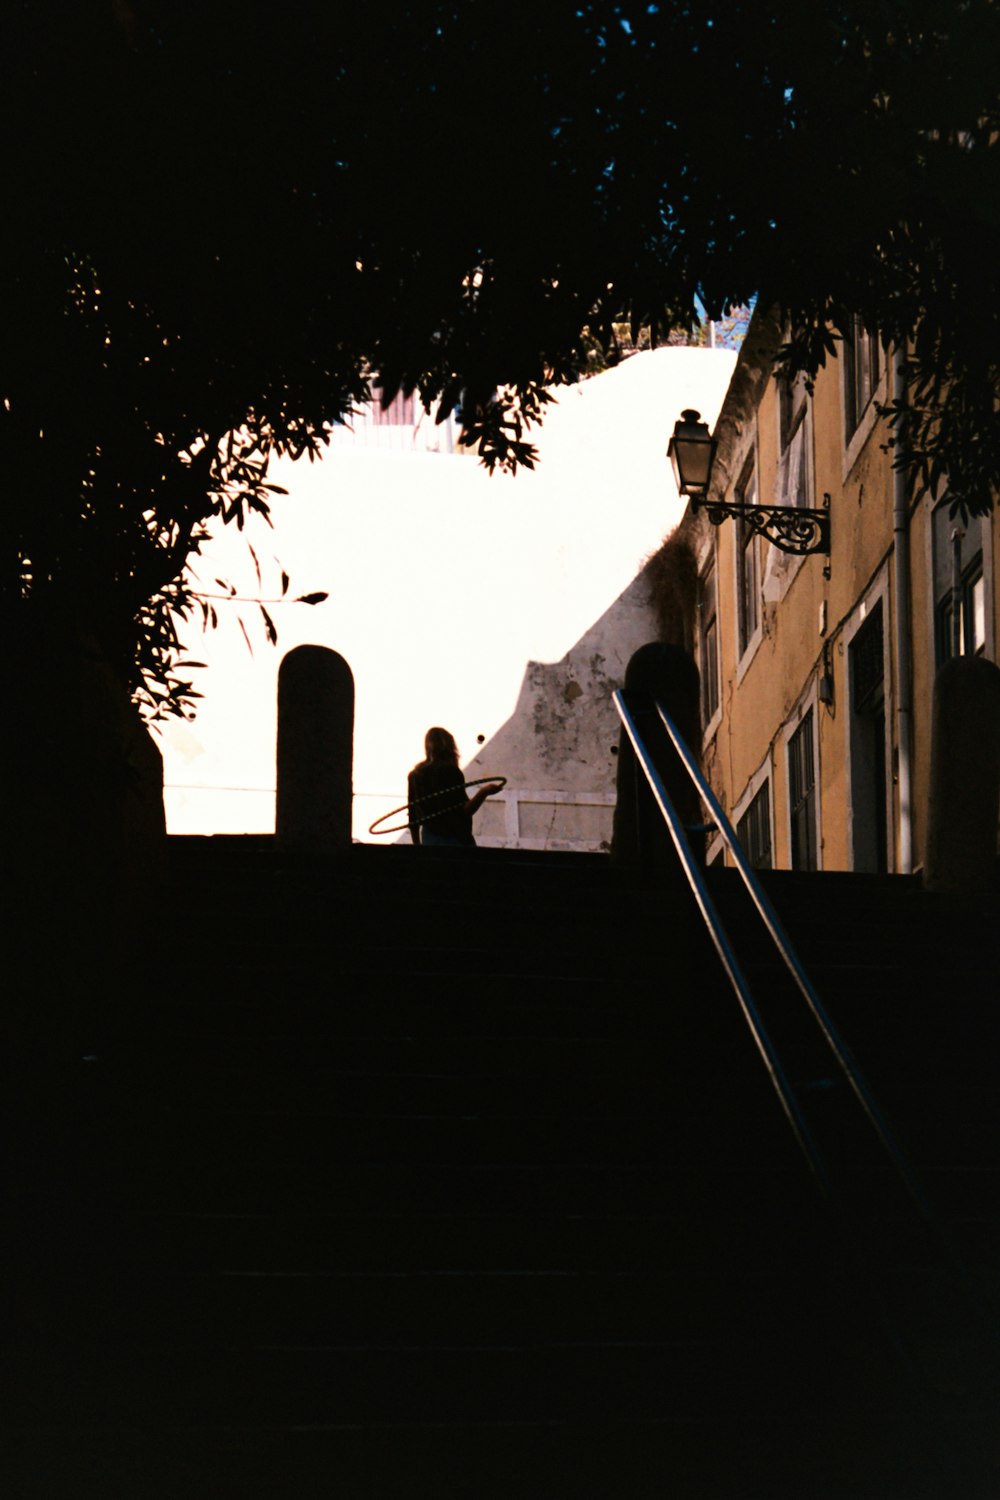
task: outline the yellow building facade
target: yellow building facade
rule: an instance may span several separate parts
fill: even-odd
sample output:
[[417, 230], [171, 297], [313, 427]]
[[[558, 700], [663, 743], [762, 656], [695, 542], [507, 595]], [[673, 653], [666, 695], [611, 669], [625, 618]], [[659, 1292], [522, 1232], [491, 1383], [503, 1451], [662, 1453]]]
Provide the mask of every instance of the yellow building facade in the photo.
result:
[[[957, 651], [996, 658], [1000, 631], [995, 566], [1000, 538], [997, 513], [964, 522], [949, 517], [945, 492], [908, 500], [886, 445], [890, 430], [876, 409], [900, 390], [892, 353], [859, 327], [817, 377], [811, 393], [802, 377], [791, 383], [774, 371], [782, 331], [762, 315], [754, 318], [715, 430], [717, 448], [707, 500], [828, 511], [829, 551], [800, 556], [781, 551], [739, 515], [711, 524], [705, 507], [689, 508], [678, 532], [695, 551], [698, 573], [694, 643], [702, 679], [703, 765], [753, 861], [762, 867], [907, 872], [921, 869], [926, 841], [933, 680], [938, 665]], [[726, 857], [718, 838], [708, 849], [709, 863]]]

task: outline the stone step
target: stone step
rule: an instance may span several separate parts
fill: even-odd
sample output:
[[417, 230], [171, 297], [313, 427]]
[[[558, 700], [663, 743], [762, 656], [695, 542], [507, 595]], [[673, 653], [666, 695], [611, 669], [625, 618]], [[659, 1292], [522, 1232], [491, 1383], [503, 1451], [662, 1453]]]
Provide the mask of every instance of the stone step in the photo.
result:
[[[710, 1259], [728, 1261], [736, 1244], [766, 1265], [787, 1252], [788, 1224], [767, 1213], [690, 1218], [651, 1209], [641, 1214], [559, 1214], [541, 1209], [519, 1213], [498, 1209], [490, 1213], [370, 1213], [310, 1212], [222, 1214], [192, 1212], [133, 1214], [117, 1225], [115, 1239], [120, 1253], [136, 1264], [179, 1272], [267, 1271], [451, 1272], [477, 1267], [481, 1272], [534, 1271], [594, 1273], [617, 1271], [659, 1272], [664, 1265], [704, 1267]], [[1000, 1222], [993, 1228], [1000, 1244]]]
[[[730, 1255], [735, 1244], [748, 1262], [776, 1265], [804, 1237], [830, 1233], [826, 1212], [817, 1195], [797, 1192], [780, 1213], [772, 1192], [723, 1213], [722, 1205], [681, 1193], [672, 1212], [650, 1206], [640, 1213], [558, 1213], [542, 1207], [471, 1212], [405, 1213], [390, 1209], [351, 1213], [300, 1208], [280, 1212], [261, 1208], [244, 1212], [125, 1210], [114, 1217], [114, 1255], [158, 1270], [197, 1271], [365, 1270], [378, 1271], [525, 1270], [600, 1272], [616, 1270], [655, 1270], [678, 1257], [704, 1264]], [[1000, 1267], [1000, 1214], [988, 1216], [957, 1194], [944, 1196], [945, 1225], [972, 1265]], [[884, 1201], [870, 1223], [870, 1236], [892, 1266], [902, 1264], [915, 1248], [912, 1218], [891, 1216]]]
[[[238, 1211], [263, 1205], [299, 1208], [306, 1206], [380, 1212], [388, 1205], [420, 1210], [556, 1207], [560, 1212], [627, 1211], [683, 1203], [687, 1209], [708, 1199], [720, 1210], [728, 1192], [734, 1209], [753, 1193], [768, 1193], [779, 1176], [794, 1179], [800, 1167], [794, 1148], [776, 1130], [774, 1152], [756, 1151], [735, 1133], [722, 1138], [708, 1150], [695, 1133], [681, 1143], [671, 1165], [663, 1165], [664, 1153], [635, 1133], [632, 1137], [583, 1143], [555, 1136], [546, 1129], [518, 1134], [512, 1146], [506, 1133], [413, 1127], [414, 1143], [407, 1149], [400, 1143], [404, 1132], [374, 1126], [312, 1141], [304, 1134], [293, 1144], [277, 1136], [272, 1148], [255, 1149], [239, 1131], [227, 1130], [218, 1137], [200, 1136], [191, 1154], [182, 1131], [170, 1128], [150, 1144], [145, 1135], [106, 1160], [102, 1168], [110, 1182], [125, 1181], [134, 1205], [148, 1208], [191, 1207]], [[768, 1162], [784, 1163], [785, 1171], [763, 1169]]]
[[[233, 974], [218, 989], [204, 982], [188, 994], [161, 998], [152, 994], [135, 1003], [114, 1008], [118, 1031], [137, 1042], [154, 1029], [166, 1038], [172, 1029], [229, 1031], [236, 1039], [244, 1028], [302, 1035], [305, 1045], [309, 1036], [364, 1034], [379, 1035], [486, 1034], [551, 1035], [558, 1029], [569, 1039], [595, 1033], [630, 1036], [637, 1028], [645, 1033], [699, 1021], [701, 1013], [673, 982], [657, 977], [640, 989], [627, 983], [612, 983], [593, 976], [513, 975], [503, 969], [497, 974], [474, 974], [459, 984], [452, 976], [379, 973], [327, 979], [276, 989], [241, 985]], [[716, 975], [708, 977], [701, 1008], [731, 1016], [734, 1009], [721, 998]]]
[[[664, 1077], [672, 1056], [664, 1036], [669, 1017], [658, 1027], [651, 1022], [617, 1030], [569, 1031], [554, 1029], [547, 1033], [503, 1026], [496, 1016], [470, 1031], [462, 1015], [440, 1029], [419, 1029], [407, 1019], [395, 1020], [383, 1031], [374, 1017], [359, 1017], [356, 1029], [332, 1025], [317, 1036], [311, 1028], [292, 1024], [280, 1013], [252, 1013], [234, 1005], [232, 1012], [208, 1016], [185, 1014], [167, 1019], [150, 1024], [148, 1036], [117, 1038], [87, 1063], [78, 1054], [65, 1059], [69, 1074], [85, 1077], [93, 1088], [104, 1087], [109, 1073], [117, 1088], [135, 1082], [137, 1095], [154, 1088], [170, 1091], [189, 1078], [194, 1086], [204, 1074], [229, 1075], [265, 1090], [269, 1079], [279, 1091], [300, 1083], [305, 1093], [329, 1073], [441, 1080], [443, 1087], [460, 1086], [462, 1078], [523, 1079], [530, 1092], [533, 1080], [550, 1078], [555, 1086], [576, 1083], [586, 1092], [603, 1079], [638, 1087]], [[728, 1057], [746, 1055], [748, 1046], [742, 1032], [723, 1034], [718, 1057], [706, 1057], [702, 1051], [684, 1049], [683, 1074], [694, 1091], [719, 1078]]]
[[[753, 1173], [748, 1172], [744, 1152], [734, 1145], [733, 1161], [718, 1161], [710, 1174], [703, 1166], [678, 1168], [623, 1162], [553, 1164], [530, 1161], [487, 1165], [421, 1162], [417, 1172], [411, 1162], [325, 1162], [318, 1151], [308, 1170], [290, 1168], [284, 1160], [268, 1163], [218, 1153], [205, 1165], [174, 1161], [143, 1165], [142, 1153], [126, 1152], [95, 1165], [87, 1192], [98, 1213], [111, 1213], [122, 1205], [122, 1182], [127, 1183], [127, 1206], [131, 1211], [245, 1213], [261, 1210], [295, 1213], [330, 1210], [346, 1213], [486, 1213], [502, 1210], [516, 1213], [607, 1214], [662, 1212], [667, 1204], [677, 1213], [746, 1213], [749, 1206], [785, 1214], [797, 1198], [811, 1202], [813, 1187], [790, 1147], [783, 1168], [764, 1161]], [[72, 1182], [52, 1188], [56, 1214]], [[36, 1196], [49, 1203], [45, 1183]]]
[[[469, 1348], [569, 1344], [591, 1346], [667, 1344], [681, 1340], [736, 1341], [744, 1350], [773, 1336], [773, 1326], [798, 1327], [797, 1337], [817, 1340], [830, 1336], [828, 1268], [789, 1260], [789, 1249], [770, 1267], [733, 1244], [706, 1250], [705, 1263], [666, 1256], [659, 1271], [582, 1272], [525, 1270], [385, 1271], [154, 1273], [110, 1265], [105, 1283], [89, 1266], [87, 1278], [65, 1279], [58, 1291], [65, 1300], [64, 1326], [94, 1336], [100, 1344], [230, 1350], [260, 1348]], [[82, 1317], [69, 1305], [74, 1294], [87, 1305]]]
[[724, 1413], [738, 1404], [746, 1417], [773, 1422], [775, 1410], [794, 1415], [796, 1422], [835, 1418], [850, 1424], [859, 1406], [857, 1384], [871, 1385], [871, 1374], [850, 1351], [827, 1351], [823, 1362], [808, 1359], [808, 1329], [801, 1346], [788, 1338], [755, 1351], [693, 1340], [547, 1343], [542, 1337], [525, 1344], [502, 1337], [494, 1344], [429, 1347], [396, 1341], [386, 1345], [242, 1345], [234, 1350], [194, 1345], [166, 1348], [147, 1344], [78, 1346], [75, 1362], [48, 1360], [40, 1349], [17, 1394], [22, 1420], [70, 1419], [72, 1426], [116, 1423], [126, 1427], [224, 1428], [251, 1424], [272, 1429], [363, 1424], [459, 1426], [469, 1423], [656, 1421], [726, 1424]]
[[292, 1114], [316, 1123], [382, 1115], [391, 1119], [553, 1119], [580, 1120], [585, 1133], [589, 1121], [625, 1122], [626, 1126], [664, 1128], [691, 1109], [690, 1096], [719, 1083], [685, 1073], [682, 1060], [654, 1067], [638, 1058], [634, 1069], [611, 1069], [606, 1057], [606, 1072], [574, 1072], [564, 1065], [541, 1071], [526, 1057], [520, 1070], [481, 1072], [461, 1069], [462, 1054], [454, 1051], [451, 1056], [427, 1058], [423, 1072], [412, 1060], [392, 1071], [385, 1066], [346, 1066], [343, 1057], [282, 1060], [265, 1071], [250, 1057], [240, 1063], [187, 1057], [170, 1069], [161, 1059], [136, 1066], [127, 1080], [128, 1097], [161, 1098], [163, 1108], [181, 1109], [188, 1115], [255, 1113], [277, 1120]]
[[141, 1495], [144, 1500], [172, 1500], [191, 1493], [195, 1475], [209, 1494], [264, 1500], [281, 1493], [302, 1500], [327, 1500], [332, 1493], [350, 1500], [413, 1500], [419, 1496], [475, 1496], [479, 1500], [563, 1500], [591, 1500], [621, 1494], [632, 1500], [661, 1500], [664, 1495], [712, 1500], [765, 1496], [777, 1500], [806, 1496], [811, 1500], [945, 1500], [955, 1495], [988, 1500], [995, 1471], [980, 1458], [981, 1433], [963, 1416], [954, 1417], [936, 1442], [946, 1457], [931, 1463], [912, 1416], [882, 1401], [853, 1416], [847, 1441], [841, 1412], [813, 1413], [811, 1421], [774, 1411], [763, 1419], [736, 1397], [723, 1420], [716, 1405], [694, 1420], [684, 1411], [646, 1419], [633, 1411], [617, 1419], [602, 1411], [562, 1421], [533, 1416], [520, 1421], [493, 1415], [480, 1422], [332, 1421], [310, 1424], [250, 1424], [244, 1417], [220, 1427], [161, 1422], [60, 1427], [40, 1423], [26, 1434], [11, 1462], [12, 1489], [26, 1500], [77, 1500], [81, 1494]]
[[[363, 852], [335, 867], [222, 845], [171, 851], [175, 902], [190, 907], [184, 981], [153, 972], [96, 1011], [94, 1062], [73, 1054], [60, 1028], [17, 1081], [18, 1304], [11, 1347], [21, 1434], [36, 1450], [20, 1478], [49, 1478], [45, 1500], [82, 1493], [165, 1494], [310, 1494], [310, 1462], [324, 1464], [323, 1495], [685, 1495], [974, 1499], [987, 1424], [974, 1406], [948, 1286], [877, 1160], [813, 1027], [770, 964], [755, 970], [765, 1009], [857, 1218], [862, 1286], [849, 1280], [847, 1251], [828, 1225], [739, 1013], [684, 899], [617, 874], [602, 861], [426, 860], [409, 850]], [[993, 1031], [970, 942], [967, 982], [942, 1020], [933, 987], [954, 976], [948, 910], [905, 882], [766, 878], [817, 965], [819, 986], [928, 1169], [927, 1192], [987, 1283], [996, 1284], [1000, 1188], [991, 1130]], [[879, 1300], [914, 1335], [916, 1407], [879, 1325]], [[210, 877], [241, 921], [227, 931], [199, 894]], [[743, 933], [732, 871], [710, 876]]]

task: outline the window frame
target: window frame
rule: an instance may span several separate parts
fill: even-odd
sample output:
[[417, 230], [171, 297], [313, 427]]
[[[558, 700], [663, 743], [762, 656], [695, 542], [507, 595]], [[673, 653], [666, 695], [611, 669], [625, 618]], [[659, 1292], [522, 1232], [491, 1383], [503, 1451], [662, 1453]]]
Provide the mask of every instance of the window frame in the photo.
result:
[[[721, 718], [721, 670], [722, 666], [719, 601], [719, 575], [717, 551], [713, 534], [709, 548], [699, 567], [697, 598], [697, 638], [700, 679], [700, 701], [703, 729], [703, 740], [707, 741], [715, 731]], [[710, 617], [706, 617], [706, 586], [710, 579], [712, 587], [712, 609]], [[712, 633], [711, 649], [709, 641], [710, 629]]]
[[[983, 552], [975, 553], [961, 574], [959, 587], [960, 601], [959, 625], [960, 639], [958, 655], [986, 656], [985, 572]], [[935, 654], [938, 669], [953, 657], [952, 643], [953, 591], [949, 589], [936, 598], [934, 612]], [[970, 635], [975, 642], [975, 586], [982, 584], [983, 628], [981, 642], [971, 654], [966, 648]]]
[[[892, 361], [889, 349], [876, 330], [874, 334], [857, 333], [858, 319], [852, 328], [850, 343], [845, 337], [838, 358], [841, 368], [842, 441], [843, 445], [842, 480], [846, 480], [870, 438], [879, 419], [878, 404], [888, 401], [888, 384]], [[857, 361], [855, 340], [860, 337], [868, 340], [876, 355], [876, 369], [870, 378], [871, 390], [861, 411], [852, 411], [852, 405], [856, 406], [856, 397], [848, 392], [853, 392], [856, 384], [855, 368]]]
[[[804, 372], [791, 379], [783, 374], [777, 375], [777, 447], [778, 459], [775, 484], [776, 492], [775, 503], [790, 508], [813, 508], [814, 478], [812, 470], [811, 403]], [[793, 497], [789, 495], [788, 472], [792, 463], [792, 453], [797, 444], [801, 445], [799, 465], [799, 480]]]
[[[814, 683], [809, 696], [786, 727], [784, 739], [789, 823], [788, 828], [788, 867], [793, 870], [820, 871], [822, 867], [819, 736], [820, 721], [817, 709], [818, 697]], [[810, 735], [810, 765], [812, 780], [805, 797], [799, 805], [809, 802], [814, 863], [801, 865], [796, 862], [795, 820], [797, 808], [793, 800], [793, 774], [792, 763], [793, 747], [809, 725]]]
[[864, 422], [865, 418], [875, 399], [882, 377], [885, 362], [882, 356], [881, 342], [877, 333], [867, 331], [861, 319], [856, 314], [851, 321], [850, 334], [843, 337], [843, 374], [842, 387], [845, 449], [850, 447], [852, 440]]
[[766, 785], [768, 801], [768, 833], [771, 861], [771, 866], [755, 868], [776, 868], [776, 852], [774, 815], [773, 776], [770, 752], [748, 780], [741, 796], [737, 801], [730, 816], [730, 820], [741, 844], [744, 844], [739, 832], [741, 822], [751, 807]]
[[[760, 538], [754, 528], [740, 515], [734, 519], [733, 537], [736, 604], [736, 659], [739, 667], [738, 681], [761, 638], [763, 609], [762, 590], [763, 575]], [[759, 502], [759, 480], [756, 453], [751, 453], [744, 465], [740, 478], [735, 488], [735, 498], [739, 503], [750, 504]], [[748, 587], [747, 566], [748, 554], [752, 560], [752, 622], [748, 608], [751, 591]]]
[[845, 662], [843, 730], [843, 747], [846, 782], [849, 868], [858, 870], [855, 820], [861, 816], [854, 796], [858, 786], [858, 758], [862, 748], [858, 736], [858, 716], [856, 708], [856, 658], [852, 653], [853, 641], [880, 605], [882, 612], [882, 684], [884, 719], [883, 746], [885, 829], [887, 873], [895, 873], [898, 810], [893, 777], [893, 728], [895, 721], [895, 684], [892, 673], [888, 567], [884, 564], [872, 585], [856, 605], [845, 625], [841, 637]]
[[966, 654], [965, 643], [974, 624], [974, 592], [977, 582], [982, 585], [983, 631], [981, 644], [972, 655], [991, 657], [991, 591], [987, 560], [989, 529], [981, 517], [970, 517], [965, 525], [948, 515], [949, 501], [947, 495], [931, 507], [930, 516], [931, 548], [931, 589], [933, 612], [932, 656], [935, 671], [951, 658], [952, 554], [951, 534], [956, 525], [963, 530], [960, 548], [960, 575], [962, 654]]
[[[735, 823], [735, 830], [738, 841], [752, 868], [770, 870], [775, 868], [773, 825], [773, 803], [770, 778], [765, 778], [749, 800], [745, 809]], [[744, 829], [749, 822], [755, 810], [763, 801], [763, 816], [758, 818], [756, 822], [764, 827], [766, 834], [767, 863], [763, 863], [754, 856], [754, 852], [744, 834]]]

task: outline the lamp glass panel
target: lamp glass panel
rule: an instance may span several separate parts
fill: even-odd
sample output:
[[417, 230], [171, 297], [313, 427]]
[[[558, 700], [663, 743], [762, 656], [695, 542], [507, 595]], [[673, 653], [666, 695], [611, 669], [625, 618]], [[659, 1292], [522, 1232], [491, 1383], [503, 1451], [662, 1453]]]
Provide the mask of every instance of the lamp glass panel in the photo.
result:
[[707, 488], [711, 467], [713, 445], [711, 439], [675, 438], [673, 445], [674, 468], [679, 481], [679, 489], [700, 492]]

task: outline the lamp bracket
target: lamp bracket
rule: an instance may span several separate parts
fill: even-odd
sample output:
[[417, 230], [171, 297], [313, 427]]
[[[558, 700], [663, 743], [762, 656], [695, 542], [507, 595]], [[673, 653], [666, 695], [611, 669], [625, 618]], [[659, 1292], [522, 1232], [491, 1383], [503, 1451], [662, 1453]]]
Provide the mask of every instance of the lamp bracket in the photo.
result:
[[691, 498], [692, 511], [704, 509], [711, 523], [717, 527], [728, 517], [740, 518], [779, 550], [790, 554], [805, 555], [830, 552], [830, 518], [828, 497], [824, 497], [822, 509], [754, 504]]

